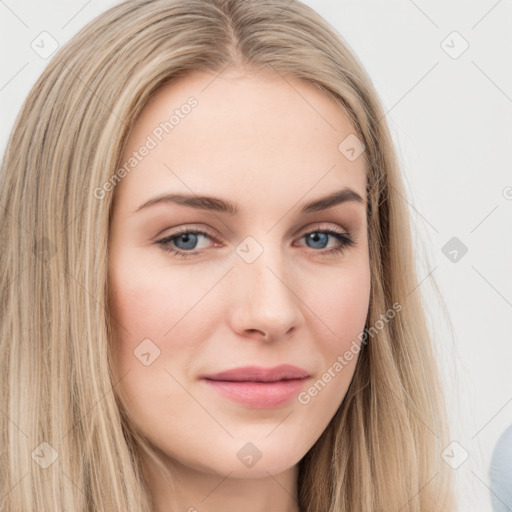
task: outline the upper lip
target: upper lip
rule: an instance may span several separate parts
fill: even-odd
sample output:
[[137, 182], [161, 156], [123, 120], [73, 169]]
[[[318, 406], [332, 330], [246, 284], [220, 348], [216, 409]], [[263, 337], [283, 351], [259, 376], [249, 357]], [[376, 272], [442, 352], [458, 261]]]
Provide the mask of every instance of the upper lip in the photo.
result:
[[240, 381], [263, 382], [276, 382], [282, 380], [301, 379], [309, 377], [309, 373], [304, 369], [288, 364], [284, 364], [270, 368], [266, 368], [254, 366], [249, 366], [241, 367], [213, 374], [205, 375], [201, 378], [212, 380], [223, 381]]

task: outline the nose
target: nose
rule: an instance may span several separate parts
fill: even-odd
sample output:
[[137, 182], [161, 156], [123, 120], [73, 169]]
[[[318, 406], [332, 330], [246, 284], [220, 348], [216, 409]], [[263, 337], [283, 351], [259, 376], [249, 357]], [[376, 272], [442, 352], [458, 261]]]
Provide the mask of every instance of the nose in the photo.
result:
[[290, 335], [297, 330], [303, 320], [303, 316], [300, 308], [301, 300], [294, 288], [298, 288], [297, 280], [292, 276], [291, 267], [286, 264], [278, 250], [272, 251], [265, 249], [261, 255], [250, 264], [241, 259], [237, 261], [232, 277], [235, 282], [232, 286], [230, 322], [233, 330], [242, 336], [269, 341], [274, 341]]

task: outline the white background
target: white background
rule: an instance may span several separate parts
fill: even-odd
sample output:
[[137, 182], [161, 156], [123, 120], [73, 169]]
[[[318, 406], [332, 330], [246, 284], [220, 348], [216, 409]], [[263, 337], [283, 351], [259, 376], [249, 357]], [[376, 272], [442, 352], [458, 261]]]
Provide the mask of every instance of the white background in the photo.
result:
[[[462, 459], [466, 450], [469, 457], [456, 469], [462, 510], [491, 512], [488, 470], [492, 451], [499, 437], [512, 420], [512, 266], [512, 194], [511, 156], [512, 138], [512, 4], [510, 0], [465, 2], [395, 0], [391, 1], [333, 1], [309, 0], [305, 1], [331, 23], [353, 49], [368, 71], [382, 100], [402, 164], [409, 195], [407, 199], [416, 231], [420, 276], [417, 291], [425, 294], [443, 368], [450, 405], [453, 440], [457, 441], [455, 456]], [[62, 45], [92, 18], [116, 3], [111, 1], [30, 1], [0, 0], [0, 152], [2, 156], [16, 115], [30, 89], [48, 62], [32, 51], [31, 42], [43, 31], [47, 31]], [[467, 246], [468, 252], [455, 263], [442, 253], [442, 247], [454, 236]], [[453, 334], [433, 291], [435, 282], [441, 291], [453, 329]], [[465, 44], [470, 45], [465, 52], [453, 59]]]

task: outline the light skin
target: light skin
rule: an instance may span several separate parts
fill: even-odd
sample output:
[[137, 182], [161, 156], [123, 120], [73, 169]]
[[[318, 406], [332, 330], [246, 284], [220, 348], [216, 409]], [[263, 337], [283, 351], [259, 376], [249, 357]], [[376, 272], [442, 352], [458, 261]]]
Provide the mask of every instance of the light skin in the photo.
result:
[[[348, 349], [364, 328], [369, 306], [370, 276], [366, 210], [366, 171], [363, 156], [350, 162], [337, 147], [354, 130], [345, 114], [334, 102], [306, 83], [276, 74], [230, 68], [219, 75], [195, 71], [159, 89], [135, 123], [123, 156], [123, 163], [144, 144], [155, 128], [193, 95], [199, 103], [116, 186], [109, 249], [110, 302], [115, 323], [114, 362], [122, 379], [118, 385], [129, 399], [129, 415], [157, 450], [174, 488], [147, 458], [144, 462], [156, 511], [243, 512], [298, 512], [298, 463], [320, 436], [341, 404], [353, 376], [357, 360], [356, 355], [305, 405], [295, 397], [280, 407], [250, 407], [227, 398], [201, 380], [200, 376], [251, 364], [267, 368], [286, 363], [306, 369], [310, 375], [301, 390], [307, 391]], [[165, 193], [212, 196], [238, 204], [239, 212], [233, 215], [163, 201], [136, 211], [142, 204]], [[353, 190], [363, 201], [347, 200], [323, 210], [301, 213], [303, 205], [344, 189]], [[250, 442], [263, 456], [249, 468], [236, 454]], [[146, 366], [134, 353], [144, 339], [148, 353], [160, 355]], [[342, 246], [336, 237], [324, 232], [331, 229], [346, 235], [354, 242], [329, 256], [328, 250]], [[158, 241], [173, 236], [165, 247], [196, 253], [183, 259], [165, 251]], [[206, 233], [184, 237], [175, 232], [181, 227]], [[259, 255], [250, 264], [241, 254]], [[237, 252], [243, 246], [248, 253]]]

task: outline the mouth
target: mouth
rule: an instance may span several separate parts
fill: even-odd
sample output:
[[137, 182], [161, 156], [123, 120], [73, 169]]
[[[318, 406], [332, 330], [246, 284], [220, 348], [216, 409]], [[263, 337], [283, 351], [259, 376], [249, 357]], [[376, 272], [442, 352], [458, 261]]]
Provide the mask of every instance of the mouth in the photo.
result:
[[263, 367], [253, 366], [249, 366], [241, 367], [203, 376], [205, 378], [210, 380], [239, 382], [243, 381], [260, 382], [275, 382], [283, 380], [303, 379], [309, 377], [309, 373], [304, 369], [288, 364], [284, 364], [267, 369]]
[[258, 367], [245, 367], [205, 376], [201, 378], [209, 387], [217, 391], [224, 397], [252, 408], [270, 408], [282, 406], [289, 402], [299, 393], [310, 376], [306, 370], [290, 365], [282, 365], [277, 367], [266, 369]]

